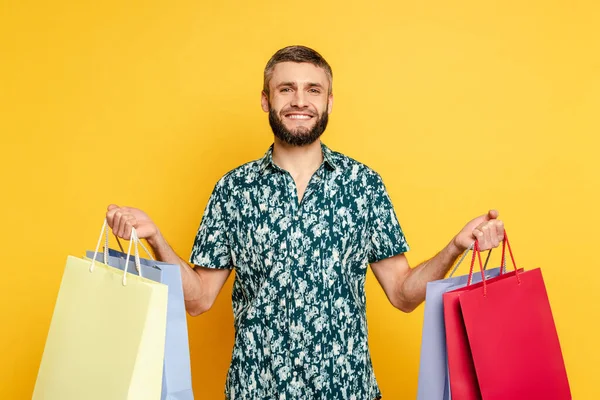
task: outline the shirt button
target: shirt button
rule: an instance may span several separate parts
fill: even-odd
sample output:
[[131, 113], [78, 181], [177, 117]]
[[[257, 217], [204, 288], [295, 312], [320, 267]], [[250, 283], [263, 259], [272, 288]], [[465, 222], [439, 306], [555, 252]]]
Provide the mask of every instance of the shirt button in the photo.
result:
[[293, 373], [294, 378], [295, 377], [297, 376], [297, 372], [295, 370]]

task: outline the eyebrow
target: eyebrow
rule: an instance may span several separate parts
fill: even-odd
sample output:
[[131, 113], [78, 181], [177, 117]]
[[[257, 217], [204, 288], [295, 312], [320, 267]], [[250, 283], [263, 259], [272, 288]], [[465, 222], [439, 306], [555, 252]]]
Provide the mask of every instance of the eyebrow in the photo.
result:
[[308, 85], [307, 86], [311, 88], [313, 87], [317, 87], [323, 89], [323, 86], [319, 83], [308, 83]]
[[[282, 82], [275, 87], [277, 88], [286, 87], [290, 87], [297, 88], [297, 84], [295, 82], [287, 81], [286, 82]], [[317, 87], [323, 89], [323, 85], [319, 83], [315, 82], [310, 82], [305, 85], [310, 88]]]

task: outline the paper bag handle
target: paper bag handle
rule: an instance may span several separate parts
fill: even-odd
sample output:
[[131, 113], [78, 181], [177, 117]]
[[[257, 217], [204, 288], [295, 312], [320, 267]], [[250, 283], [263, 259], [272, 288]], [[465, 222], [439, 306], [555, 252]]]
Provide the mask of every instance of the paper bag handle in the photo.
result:
[[[484, 273], [483, 265], [481, 259], [481, 255], [479, 247], [479, 243], [477, 239], [474, 244], [473, 255], [471, 262], [470, 270], [469, 274], [468, 285], [472, 285], [472, 278], [476, 254], [478, 259], [481, 273], [482, 277], [483, 289], [483, 293], [485, 297], [487, 294], [487, 285]], [[506, 232], [504, 230], [504, 235], [502, 255], [502, 263], [505, 269], [506, 261], [505, 254], [505, 249], [508, 247], [509, 252], [512, 262], [518, 284], [522, 283], [521, 282], [518, 269], [512, 251]]]
[[[519, 274], [509, 241], [507, 235], [506, 230], [504, 230], [504, 237], [502, 251], [502, 265], [503, 263], [505, 270], [506, 268], [506, 249], [508, 246], [509, 253], [513, 266], [514, 270], [515, 270], [517, 275]], [[520, 282], [520, 277], [519, 279], [519, 284]]]
[[[139, 276], [142, 277], [141, 268], [138, 245], [140, 242], [135, 228], [132, 228], [131, 237], [127, 254], [122, 283], [125, 287], [127, 283], [127, 266], [128, 266], [131, 253], [132, 245], [135, 244], [134, 249], [134, 254], [135, 266]], [[104, 250], [104, 260], [107, 265], [108, 257], [108, 235], [107, 222], [105, 218], [97, 244], [91, 264], [89, 269], [90, 273], [94, 271], [95, 264], [96, 260], [99, 250], [101, 241], [106, 230], [106, 240]]]
[[[105, 233], [105, 240], [103, 252], [104, 264], [110, 265], [109, 260], [109, 231], [108, 227], [102, 228]], [[143, 243], [138, 236], [138, 243], [142, 248], [150, 259], [154, 261], [155, 260], [153, 256]], [[122, 253], [126, 253], [117, 235], [114, 235], [120, 250]], [[141, 274], [141, 267], [139, 258], [135, 264], [137, 272]]]
[[[466, 257], [469, 252], [469, 251], [473, 250], [474, 246], [474, 242], [463, 253], [463, 254], [459, 260], [454, 267], [449, 275], [449, 278], [452, 278], [458, 268], [463, 261]], [[492, 252], [491, 248], [488, 252], [484, 265], [484, 270], [486, 270]]]
[[[152, 260], [155, 261], [155, 260], [152, 254], [138, 237], [138, 242], [139, 244], [145, 252], [148, 257]], [[125, 252], [118, 236], [115, 235], [115, 238], [119, 247], [121, 252], [125, 254]], [[108, 231], [107, 229], [106, 238], [106, 243], [105, 247], [108, 248]], [[107, 260], [107, 257], [108, 251], [104, 252], [107, 254], [105, 256]]]
[[[106, 229], [105, 234], [105, 243], [103, 251], [104, 259], [104, 263], [108, 265], [109, 265], [109, 253], [108, 255], [109, 249], [109, 229]], [[151, 253], [149, 251], [146, 247], [138, 237], [138, 242], [139, 244], [151, 260], [155, 260]], [[124, 249], [122, 245], [118, 236], [114, 235], [120, 250], [123, 253], [125, 253]]]

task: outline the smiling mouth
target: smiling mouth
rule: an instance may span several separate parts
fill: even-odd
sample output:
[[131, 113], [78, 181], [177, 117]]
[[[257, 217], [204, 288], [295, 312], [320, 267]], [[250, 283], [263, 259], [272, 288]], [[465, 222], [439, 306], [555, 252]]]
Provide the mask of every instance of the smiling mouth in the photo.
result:
[[313, 118], [313, 116], [309, 114], [297, 113], [288, 113], [290, 114], [285, 114], [285, 117], [289, 119], [296, 120], [309, 120]]

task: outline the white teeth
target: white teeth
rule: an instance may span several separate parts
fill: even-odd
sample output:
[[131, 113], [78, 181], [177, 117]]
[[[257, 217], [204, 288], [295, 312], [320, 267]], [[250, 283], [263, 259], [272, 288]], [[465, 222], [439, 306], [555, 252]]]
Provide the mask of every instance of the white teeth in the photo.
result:
[[308, 115], [288, 115], [287, 117], [291, 119], [309, 119], [312, 118]]

